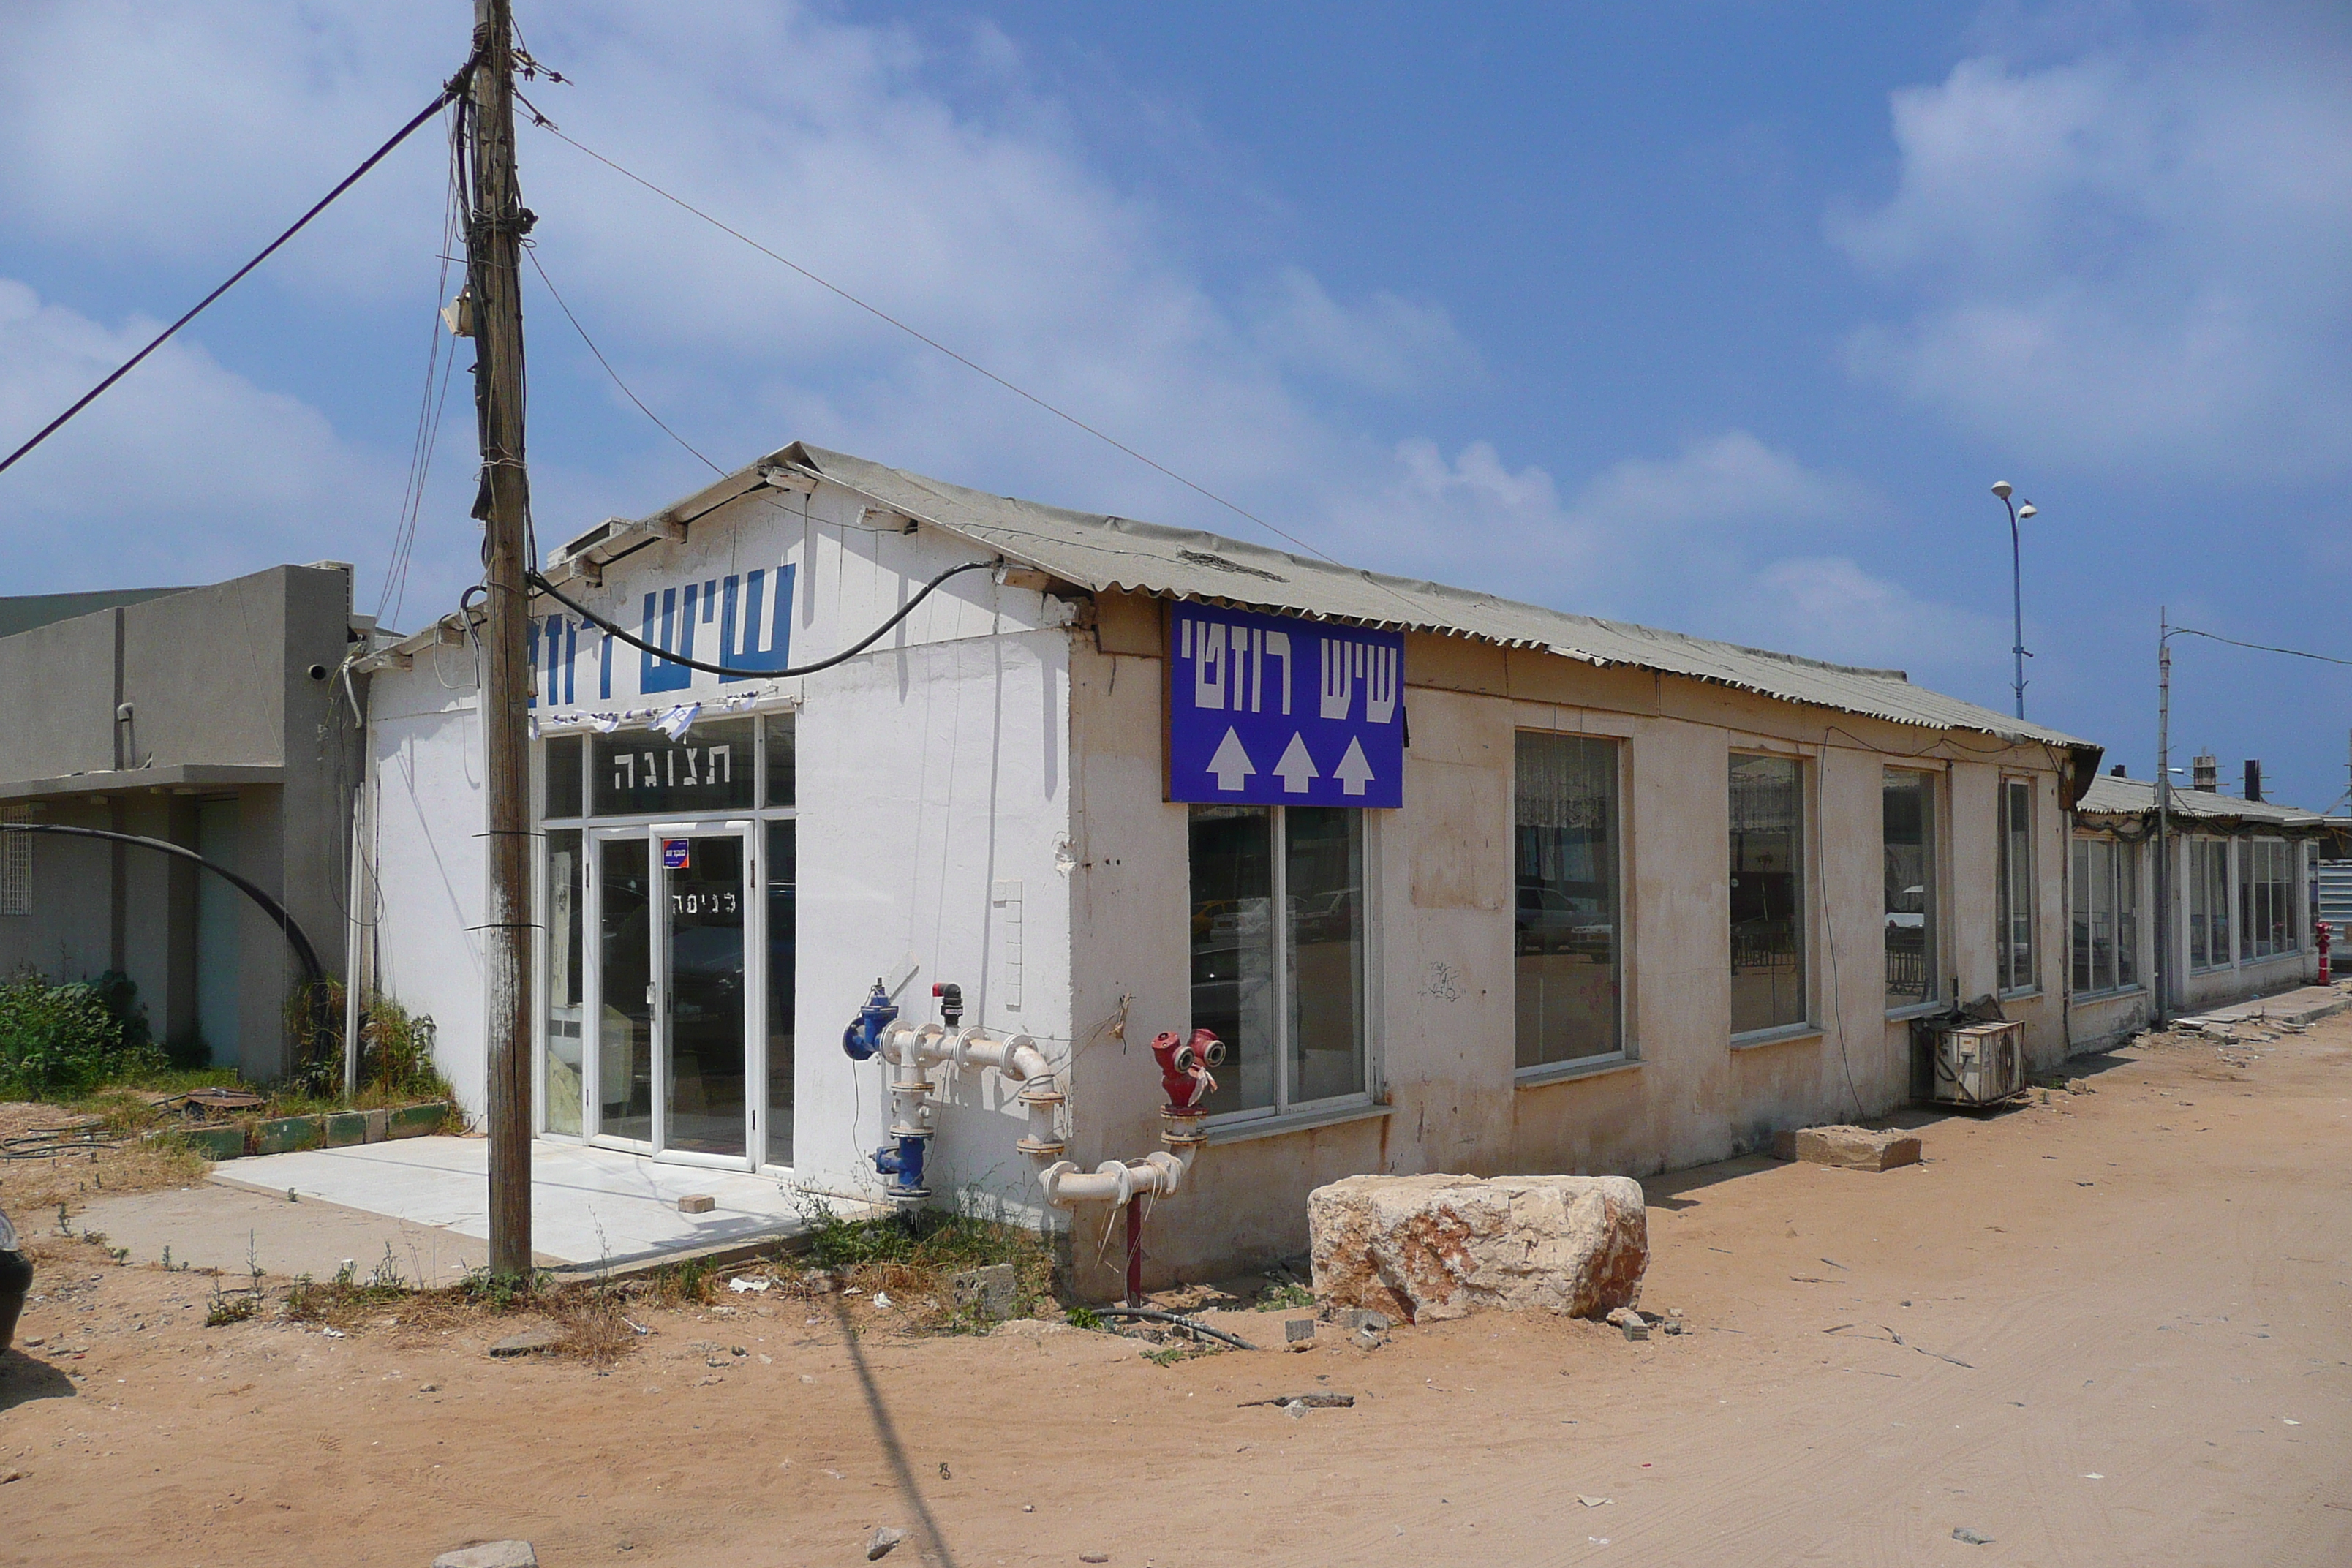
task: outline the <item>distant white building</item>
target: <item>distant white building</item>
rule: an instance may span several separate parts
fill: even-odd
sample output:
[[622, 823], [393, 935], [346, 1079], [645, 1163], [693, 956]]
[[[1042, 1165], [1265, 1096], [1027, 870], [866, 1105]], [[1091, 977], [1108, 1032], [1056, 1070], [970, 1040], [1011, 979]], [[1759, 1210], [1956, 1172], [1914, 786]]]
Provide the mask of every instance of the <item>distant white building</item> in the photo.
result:
[[[2064, 1055], [2067, 815], [2096, 770], [2097, 747], [1873, 671], [1774, 655], [1328, 565], [1213, 536], [1005, 500], [810, 447], [791, 446], [642, 521], [607, 523], [554, 553], [547, 575], [562, 593], [664, 652], [640, 652], [543, 595], [535, 602], [539, 953], [536, 1120], [543, 1137], [749, 1170], [832, 1192], [877, 1194], [890, 1110], [881, 1068], [848, 1058], [841, 1037], [880, 977], [909, 1022], [937, 1020], [932, 984], [961, 986], [967, 1026], [1034, 1040], [1066, 1100], [1046, 1128], [1079, 1168], [1156, 1150], [1163, 1096], [1151, 1037], [1211, 1027], [1230, 1048], [1182, 1190], [1150, 1213], [1150, 1273], [1162, 1279], [1298, 1250], [1309, 1188], [1358, 1172], [1661, 1171], [1759, 1147], [1776, 1128], [1884, 1112], [1907, 1092], [1910, 1020], [1994, 991], [2043, 1066]], [[475, 653], [456, 616], [372, 658], [362, 837], [376, 897], [363, 980], [437, 1019], [443, 1068], [472, 1111], [481, 1109], [482, 750]], [[968, 1066], [933, 1068], [929, 1185], [1044, 1221], [1032, 1121], [1007, 1078]], [[810, 674], [778, 675], [847, 651], [936, 580], [939, 586], [872, 647]], [[1105, 1205], [1076, 1210], [1075, 1266], [1097, 1268]]]
[[[2158, 972], [2167, 970], [2172, 1011], [2189, 1013], [2308, 984], [2315, 978], [2322, 815], [2273, 802], [2221, 795], [2211, 784], [2170, 792], [2168, 966], [2159, 963], [2157, 921], [2157, 802], [2154, 784], [2113, 774], [2097, 778], [2077, 807], [2069, 874], [2069, 979], [2076, 1049], [2113, 1041], [2147, 1026], [2156, 1014]], [[2260, 794], [2259, 771], [2249, 763], [2255, 794]]]

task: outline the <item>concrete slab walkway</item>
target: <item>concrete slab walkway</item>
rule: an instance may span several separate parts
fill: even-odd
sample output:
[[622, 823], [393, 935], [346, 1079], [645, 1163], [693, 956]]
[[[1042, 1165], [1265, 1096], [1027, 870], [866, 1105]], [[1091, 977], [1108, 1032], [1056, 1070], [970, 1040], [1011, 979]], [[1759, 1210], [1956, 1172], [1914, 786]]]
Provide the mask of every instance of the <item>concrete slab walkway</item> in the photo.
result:
[[[76, 1225], [104, 1234], [140, 1263], [160, 1262], [168, 1246], [173, 1263], [240, 1275], [257, 1266], [269, 1274], [328, 1279], [348, 1259], [365, 1279], [389, 1253], [405, 1280], [440, 1285], [488, 1261], [487, 1140], [430, 1136], [383, 1143], [241, 1159], [218, 1165], [204, 1186], [100, 1200], [78, 1215]], [[862, 1217], [868, 1206], [846, 1200], [803, 1197], [776, 1175], [668, 1164], [621, 1152], [541, 1141], [532, 1146], [534, 1258], [543, 1268], [622, 1268], [790, 1237], [805, 1227], [813, 1202]], [[704, 1214], [681, 1214], [677, 1201], [693, 1194], [714, 1200]]]
[[2179, 1017], [2181, 1025], [2216, 1025], [2256, 1022], [2308, 1024], [2352, 1008], [2352, 992], [2344, 985], [2311, 985]]

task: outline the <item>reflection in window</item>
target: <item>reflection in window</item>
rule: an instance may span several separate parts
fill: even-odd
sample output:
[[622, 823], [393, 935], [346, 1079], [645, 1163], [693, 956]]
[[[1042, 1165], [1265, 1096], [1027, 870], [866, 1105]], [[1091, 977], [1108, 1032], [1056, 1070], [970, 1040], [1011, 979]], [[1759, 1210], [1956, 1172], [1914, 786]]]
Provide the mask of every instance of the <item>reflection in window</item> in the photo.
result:
[[2239, 910], [2242, 960], [2254, 960], [2298, 951], [2300, 935], [2293, 907], [2293, 846], [2282, 839], [2251, 839], [2239, 843]]
[[771, 715], [763, 721], [766, 778], [764, 805], [776, 807], [793, 806], [796, 803], [796, 717], [791, 713]]
[[1938, 943], [1935, 853], [1934, 790], [1932, 774], [1888, 767], [1883, 774], [1883, 846], [1885, 893], [1885, 939], [1887, 1007], [1897, 1008], [1934, 1000], [1937, 995]]
[[2072, 845], [2071, 980], [2076, 993], [2104, 992], [2137, 985], [2139, 982], [2137, 960], [2138, 930], [2137, 846], [2107, 838], [2076, 838]]
[[1514, 812], [1516, 1064], [1522, 1068], [1615, 1053], [1621, 1049], [1618, 857], [1617, 745], [1610, 740], [1523, 731], [1516, 738]]
[[2004, 993], [2031, 990], [2037, 983], [2033, 934], [2034, 888], [2032, 825], [2032, 784], [2030, 780], [2004, 778], [2000, 785], [1996, 955], [1999, 988]]
[[1802, 811], [1800, 764], [1790, 758], [1733, 754], [1729, 762], [1729, 872], [1731, 1030], [1735, 1035], [1801, 1024], [1808, 1019], [1804, 944]]
[[551, 737], [544, 746], [545, 794], [544, 817], [553, 819], [576, 818], [583, 815], [583, 745], [580, 735]]
[[767, 1065], [766, 1162], [777, 1165], [790, 1165], [793, 1156], [794, 1090], [794, 1017], [796, 942], [796, 823], [785, 819], [766, 824], [766, 901], [767, 988], [765, 1015]]
[[1353, 808], [1195, 805], [1190, 821], [1192, 997], [1193, 1026], [1211, 1028], [1228, 1047], [1217, 1090], [1205, 1103], [1212, 1112], [1276, 1111], [1364, 1091], [1367, 980], [1363, 813]]
[[[545, 925], [546, 956], [546, 1049], [543, 1091], [544, 1131], [575, 1137], [583, 1131], [583, 916], [585, 899], [582, 831], [576, 829], [551, 829], [546, 833], [548, 916]], [[576, 777], [580, 752], [575, 743], [570, 753]]]
[[753, 720], [743, 718], [698, 722], [675, 742], [657, 731], [631, 731], [593, 737], [590, 764], [592, 808], [596, 816], [690, 815], [751, 806], [753, 797]]
[[2193, 839], [2189, 846], [2189, 918], [2191, 968], [2198, 969], [2226, 967], [2232, 963], [2231, 886], [2227, 839]]

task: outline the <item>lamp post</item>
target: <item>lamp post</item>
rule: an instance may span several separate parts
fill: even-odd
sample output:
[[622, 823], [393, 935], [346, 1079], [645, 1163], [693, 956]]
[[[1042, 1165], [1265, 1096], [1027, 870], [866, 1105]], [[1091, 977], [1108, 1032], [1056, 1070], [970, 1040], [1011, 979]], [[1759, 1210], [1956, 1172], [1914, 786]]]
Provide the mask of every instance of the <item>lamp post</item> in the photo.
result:
[[1990, 489], [2008, 511], [2012, 539], [2012, 577], [2014, 687], [2015, 717], [2025, 718], [2024, 693], [2026, 684], [2023, 662], [2028, 654], [2022, 644], [2021, 603], [2021, 552], [2019, 525], [2021, 520], [2035, 517], [2038, 510], [2029, 501], [2012, 503], [2012, 486], [2007, 480], [1999, 480]]

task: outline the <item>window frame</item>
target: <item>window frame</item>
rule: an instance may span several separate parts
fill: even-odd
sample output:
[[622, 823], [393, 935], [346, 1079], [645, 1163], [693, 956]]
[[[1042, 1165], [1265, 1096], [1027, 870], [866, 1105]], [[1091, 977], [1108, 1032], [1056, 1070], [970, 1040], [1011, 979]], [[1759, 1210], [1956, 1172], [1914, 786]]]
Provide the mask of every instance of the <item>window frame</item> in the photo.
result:
[[[1516, 1087], [1528, 1087], [1637, 1065], [1642, 1059], [1632, 1026], [1629, 900], [1630, 836], [1626, 829], [1626, 808], [1630, 796], [1631, 737], [1624, 735], [1523, 723], [1514, 725], [1507, 837], [1508, 863], [1509, 964], [1513, 979], [1513, 1082]], [[1518, 746], [1522, 735], [1593, 742], [1609, 746], [1611, 753], [1612, 807], [1611, 843], [1612, 909], [1608, 911], [1612, 929], [1611, 989], [1613, 1001], [1610, 1050], [1522, 1066], [1517, 1061], [1519, 1008], [1517, 923], [1518, 888]]]
[[[763, 955], [772, 946], [766, 921], [769, 866], [768, 823], [799, 820], [801, 810], [796, 790], [790, 805], [769, 805], [770, 728], [781, 722], [792, 731], [796, 755], [802, 706], [796, 700], [760, 704], [712, 717], [752, 719], [753, 771], [751, 805], [603, 816], [594, 812], [593, 730], [571, 730], [533, 739], [530, 748], [530, 796], [533, 831], [531, 885], [533, 920], [532, 1096], [533, 1136], [594, 1147], [583, 1134], [548, 1131], [546, 1089], [550, 964], [554, 932], [539, 912], [551, 908], [550, 829], [580, 831], [583, 856], [596, 830], [639, 829], [699, 820], [750, 822], [747, 877], [756, 891], [755, 926], [747, 925], [747, 947], [755, 928]], [[549, 795], [551, 742], [577, 740], [579, 815], [553, 817], [544, 815]], [[767, 1032], [763, 1027], [758, 1040], [759, 1074], [746, 1073], [746, 1097], [757, 1095], [759, 1157], [749, 1173], [793, 1171], [795, 1167], [767, 1159], [771, 1129], [767, 1094]], [[795, 985], [793, 1037], [799, 1049], [798, 992]], [[765, 956], [761, 959], [763, 996], [770, 994]], [[584, 921], [588, 913], [584, 898], [576, 916]]]
[[[2145, 989], [2138, 943], [2141, 911], [2138, 842], [2104, 835], [2076, 834], [2070, 843], [2068, 977], [2072, 996], [2102, 997], [2126, 994]], [[2107, 963], [2102, 973], [2095, 919], [2103, 912], [2106, 920]]]
[[[1997, 806], [1997, 929], [1995, 947], [1997, 994], [2004, 997], [2029, 995], [2040, 990], [2041, 929], [2038, 913], [2034, 823], [2038, 782], [2032, 775], [2004, 774], [2000, 776]], [[2015, 971], [2016, 900], [2022, 892], [2025, 939], [2022, 978]], [[2022, 839], [2025, 864], [2021, 868], [2011, 864], [2012, 846]], [[2021, 831], [2012, 817], [2020, 794], [2023, 797], [2025, 812]]]
[[[1204, 1131], [1220, 1133], [1325, 1122], [1378, 1103], [1383, 1089], [1381, 1069], [1379, 994], [1381, 911], [1379, 868], [1380, 812], [1365, 808], [1337, 808], [1354, 811], [1361, 831], [1363, 947], [1361, 990], [1357, 1001], [1361, 1011], [1360, 1089], [1312, 1100], [1292, 1100], [1295, 1042], [1291, 1030], [1292, 974], [1296, 965], [1295, 927], [1287, 896], [1289, 866], [1288, 806], [1272, 805], [1257, 807], [1268, 813], [1269, 908], [1276, 921], [1272, 1055], [1275, 1089], [1273, 1104], [1216, 1112], [1202, 1119]], [[1190, 837], [1192, 808], [1188, 805], [1185, 811], [1188, 911], [1194, 907]], [[1186, 1031], [1200, 1026], [1192, 1016], [1188, 979]], [[1188, 973], [1192, 950], [1188, 937], [1186, 949]]]
[[[1817, 892], [1812, 878], [1813, 860], [1820, 853], [1815, 837], [1818, 770], [1808, 766], [1809, 759], [1802, 754], [1735, 744], [1727, 750], [1727, 805], [1728, 808], [1729, 765], [1745, 757], [1787, 763], [1793, 769], [1797, 814], [1795, 826], [1797, 909], [1795, 921], [1800, 990], [1802, 994], [1801, 1016], [1795, 1021], [1728, 1033], [1733, 1048], [1822, 1034], [1816, 972], [1814, 930]], [[1727, 897], [1727, 980], [1728, 976], [1731, 912]], [[1729, 847], [1727, 835], [1727, 879]]]
[[[1882, 766], [1882, 803], [1886, 776], [1897, 773], [1910, 774], [1921, 782], [1928, 817], [1922, 829], [1927, 877], [1924, 902], [1924, 960], [1927, 983], [1927, 994], [1917, 1001], [1893, 1002], [1889, 991], [1882, 942], [1882, 994], [1890, 997], [1884, 1016], [1893, 1022], [1935, 1014], [1949, 1005], [1942, 989], [1942, 950], [1947, 944], [1943, 903], [1949, 873], [1945, 852], [1946, 808], [1937, 786], [1948, 775], [1938, 770], [1885, 764]], [[1882, 861], [1886, 848], [1882, 811]], [[1885, 910], [1883, 916], [1905, 911]]]

